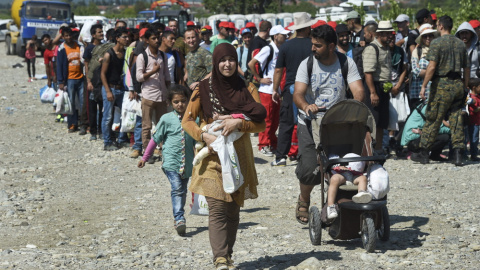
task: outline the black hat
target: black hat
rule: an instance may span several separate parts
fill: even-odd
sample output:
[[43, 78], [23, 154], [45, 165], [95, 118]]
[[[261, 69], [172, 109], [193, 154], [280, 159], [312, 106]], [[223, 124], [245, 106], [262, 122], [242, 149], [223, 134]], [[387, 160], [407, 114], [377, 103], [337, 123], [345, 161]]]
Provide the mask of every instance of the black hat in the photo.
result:
[[337, 35], [344, 32], [349, 32], [348, 28], [346, 24], [338, 24], [336, 27], [336, 31]]
[[425, 8], [420, 10], [416, 13], [416, 19], [418, 20], [429, 17], [430, 16], [430, 12], [426, 9]]

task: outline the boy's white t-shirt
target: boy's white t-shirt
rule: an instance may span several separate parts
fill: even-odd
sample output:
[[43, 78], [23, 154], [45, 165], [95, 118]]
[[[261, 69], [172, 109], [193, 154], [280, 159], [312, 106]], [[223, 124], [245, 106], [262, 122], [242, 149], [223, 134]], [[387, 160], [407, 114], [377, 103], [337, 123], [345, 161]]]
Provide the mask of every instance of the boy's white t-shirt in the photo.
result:
[[[346, 93], [347, 85], [345, 85], [341, 70], [340, 63], [338, 59], [335, 63], [329, 66], [324, 65], [318, 60], [314, 59], [311, 77], [309, 81], [307, 67], [308, 57], [306, 59], [302, 61], [298, 69], [296, 77], [296, 82], [301, 82], [308, 85], [310, 83], [305, 97], [307, 104], [315, 104], [320, 107], [326, 106], [327, 109], [346, 98]], [[353, 59], [347, 57], [348, 65], [348, 75], [347, 80], [348, 84], [361, 79], [356, 65]], [[303, 119], [306, 115], [303, 110], [299, 109], [300, 113], [298, 117], [300, 123], [304, 124]], [[320, 111], [316, 116], [320, 117], [325, 113]]]
[[[270, 61], [268, 69], [267, 74], [264, 75], [263, 78], [268, 78], [272, 79], [272, 83], [268, 85], [266, 84], [260, 84], [258, 91], [264, 93], [269, 94], [273, 94], [273, 78], [275, 67], [277, 60], [279, 52], [278, 48], [277, 47], [273, 41], [268, 45], [271, 45], [274, 51], [273, 54], [272, 60]], [[269, 46], [264, 46], [254, 58], [255, 59], [260, 63], [260, 66], [261, 70], [264, 70], [267, 60], [271, 50]]]

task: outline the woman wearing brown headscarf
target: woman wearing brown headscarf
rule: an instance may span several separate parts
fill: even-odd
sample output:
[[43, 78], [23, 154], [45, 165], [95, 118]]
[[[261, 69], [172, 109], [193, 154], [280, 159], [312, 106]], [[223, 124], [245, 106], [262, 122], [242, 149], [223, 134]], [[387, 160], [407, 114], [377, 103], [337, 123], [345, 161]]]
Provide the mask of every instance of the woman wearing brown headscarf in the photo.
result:
[[216, 47], [213, 54], [213, 68], [211, 78], [201, 81], [198, 88], [194, 90], [191, 100], [186, 110], [182, 123], [184, 130], [197, 141], [204, 141], [209, 147], [216, 137], [202, 131], [195, 121], [199, 117], [202, 123], [213, 123], [213, 113], [223, 114], [242, 113], [248, 116], [252, 121], [240, 119], [226, 119], [221, 126], [223, 130], [222, 135], [226, 136], [236, 130], [244, 132], [243, 136], [233, 143], [238, 156], [241, 172], [244, 177], [244, 184], [234, 193], [228, 194], [223, 190], [222, 171], [218, 155], [213, 153], [201, 161], [201, 163], [193, 168], [191, 185], [189, 191], [206, 196], [209, 207], [209, 236], [214, 258], [216, 269], [232, 269], [234, 266], [231, 258], [238, 228], [240, 207], [244, 204], [244, 199], [253, 199], [258, 197], [256, 186], [258, 182], [255, 168], [253, 152], [249, 134], [263, 131], [265, 127], [266, 110], [260, 103], [258, 92], [252, 84], [247, 88], [243, 80], [239, 77], [237, 69], [238, 63], [236, 51], [231, 44], [223, 43]]

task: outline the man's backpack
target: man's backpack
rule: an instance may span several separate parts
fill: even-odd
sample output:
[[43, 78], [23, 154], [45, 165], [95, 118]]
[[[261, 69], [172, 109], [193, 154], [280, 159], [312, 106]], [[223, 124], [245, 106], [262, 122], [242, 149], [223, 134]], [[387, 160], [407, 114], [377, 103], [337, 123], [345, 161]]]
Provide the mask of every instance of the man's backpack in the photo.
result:
[[379, 54], [379, 49], [375, 44], [371, 43], [364, 47], [358, 47], [354, 48], [352, 52], [354, 61], [357, 65], [357, 67], [359, 74], [362, 79], [362, 81], [365, 77], [363, 66], [363, 52], [366, 47], [371, 46], [375, 49], [377, 58], [378, 60]]
[[[269, 65], [271, 61], [273, 58], [274, 50], [272, 46], [270, 45], [268, 45], [268, 46], [270, 50], [269, 56], [267, 57], [264, 69], [262, 71], [260, 63], [258, 61], [255, 65], [255, 68], [257, 72], [260, 76], [260, 78], [256, 78], [257, 80], [261, 80], [259, 79], [262, 78], [268, 73]], [[260, 51], [263, 48], [258, 48], [260, 49], [255, 49], [252, 54], [252, 58], [256, 56]]]
[[[347, 56], [343, 54], [336, 51], [335, 52], [339, 60], [341, 69], [341, 73], [345, 84], [347, 88], [346, 91], [346, 97], [350, 99], [350, 98], [354, 98], [349, 88], [347, 79], [348, 73], [348, 61]], [[313, 53], [308, 57], [307, 64], [307, 72], [309, 80], [309, 85], [310, 83], [311, 77], [313, 69], [314, 57]]]
[[[89, 72], [90, 74], [90, 70], [94, 71], [93, 72], [93, 75], [91, 79], [91, 82], [94, 88], [97, 88], [102, 86], [101, 74], [102, 64], [103, 63], [99, 62], [101, 64], [95, 67], [97, 68], [93, 69], [95, 70], [91, 69], [89, 64]], [[111, 58], [114, 53], [113, 48], [112, 46], [111, 48], [107, 50], [103, 55], [102, 53], [102, 58], [105, 53], [109, 53]], [[92, 58], [93, 60], [93, 57]]]
[[[138, 82], [136, 78], [136, 71], [137, 65], [136, 67], [136, 62], [134, 62], [131, 68], [132, 83], [133, 85], [134, 91], [137, 93], [141, 93], [141, 90], [142, 82]], [[143, 50], [141, 54], [143, 55], [144, 62], [144, 66], [143, 71], [145, 71], [147, 67], [148, 63], [148, 56], [145, 50]], [[165, 67], [165, 61], [166, 61], [164, 52], [159, 50], [160, 56], [162, 57]]]
[[115, 44], [110, 42], [108, 42], [103, 44], [95, 46], [95, 47], [92, 51], [92, 57], [90, 61], [88, 66], [89, 68], [87, 75], [88, 79], [92, 80], [94, 75], [96, 71], [101, 65], [100, 59], [102, 59], [104, 55], [107, 51], [115, 46]]

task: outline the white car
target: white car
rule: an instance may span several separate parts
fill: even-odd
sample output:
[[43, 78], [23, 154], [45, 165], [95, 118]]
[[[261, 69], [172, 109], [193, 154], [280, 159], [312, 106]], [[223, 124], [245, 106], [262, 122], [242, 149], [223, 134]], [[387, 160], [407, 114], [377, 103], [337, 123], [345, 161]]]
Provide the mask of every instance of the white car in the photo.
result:
[[6, 37], [6, 33], [8, 32], [7, 28], [7, 24], [12, 21], [10, 20], [0, 20], [0, 41], [5, 41]]

